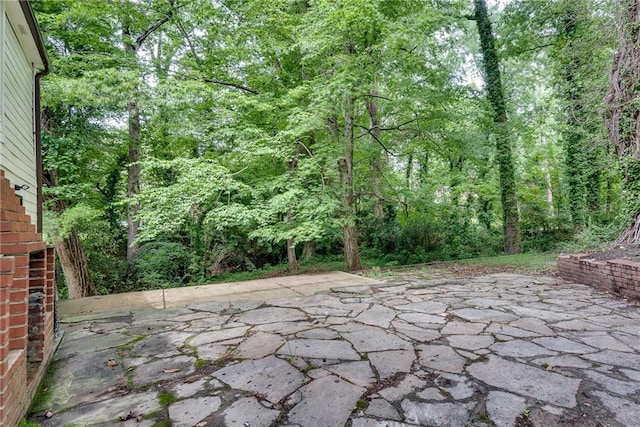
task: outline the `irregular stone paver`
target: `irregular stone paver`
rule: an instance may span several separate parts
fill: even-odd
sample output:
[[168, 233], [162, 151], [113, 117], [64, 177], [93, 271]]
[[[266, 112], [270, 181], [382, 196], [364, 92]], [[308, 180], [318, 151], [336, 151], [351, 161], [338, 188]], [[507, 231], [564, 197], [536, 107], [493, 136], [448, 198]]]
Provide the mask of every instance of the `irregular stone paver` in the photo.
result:
[[284, 355], [295, 356], [304, 358], [323, 359], [348, 360], [360, 360], [360, 356], [347, 341], [341, 340], [325, 340], [303, 339], [294, 339], [287, 342], [281, 346], [277, 353]]
[[579, 337], [582, 342], [588, 345], [597, 349], [604, 350], [612, 350], [626, 352], [632, 352], [635, 350], [624, 343], [613, 337], [608, 335], [598, 335], [594, 336], [583, 336]]
[[383, 399], [372, 399], [365, 411], [366, 414], [372, 416], [382, 418], [388, 420], [393, 420], [398, 421], [402, 420], [402, 419], [395, 407], [387, 401]]
[[477, 350], [488, 347], [494, 343], [494, 338], [489, 335], [454, 335], [447, 337], [447, 340], [452, 347], [468, 350]]
[[423, 302], [415, 302], [407, 304], [400, 305], [393, 307], [399, 310], [430, 314], [435, 314], [444, 313], [447, 309], [448, 305], [443, 303], [431, 301], [425, 301]]
[[397, 317], [407, 322], [414, 324], [438, 324], [442, 325], [446, 324], [446, 319], [442, 316], [430, 314], [418, 313], [401, 313]]
[[471, 308], [466, 308], [464, 309], [454, 310], [450, 312], [456, 316], [471, 322], [489, 323], [490, 322], [509, 322], [517, 319], [518, 317], [512, 314], [500, 311], [489, 309], [484, 310]]
[[321, 339], [330, 340], [338, 338], [339, 336], [338, 332], [327, 328], [317, 328], [315, 329], [311, 329], [300, 332], [296, 334], [296, 338], [313, 339]]
[[558, 374], [549, 372], [523, 364], [509, 361], [493, 356], [486, 362], [477, 362], [467, 367], [467, 371], [475, 378], [495, 387], [502, 388], [512, 392], [542, 400], [563, 407], [572, 408], [576, 406], [576, 394], [581, 381]]
[[640, 354], [636, 353], [632, 353], [620, 352], [612, 350], [605, 350], [601, 352], [583, 355], [582, 358], [597, 362], [603, 364], [611, 364], [616, 366], [638, 370], [640, 370]]
[[223, 412], [225, 425], [227, 427], [270, 427], [280, 414], [280, 411], [263, 407], [255, 398], [243, 398], [236, 401], [228, 408]]
[[584, 368], [588, 368], [592, 366], [592, 362], [589, 362], [576, 356], [570, 355], [566, 355], [564, 356], [558, 356], [541, 358], [533, 360], [532, 363], [539, 365], [555, 367], [563, 367]]
[[558, 353], [531, 342], [522, 340], [514, 340], [512, 341], [495, 343], [489, 348], [500, 356], [511, 357], [529, 357], [545, 355], [554, 356], [558, 354]]
[[591, 371], [585, 371], [585, 374], [596, 382], [600, 384], [610, 391], [619, 395], [630, 395], [636, 393], [640, 388], [640, 384], [632, 382], [626, 381], [622, 381], [597, 372]]
[[485, 331], [485, 333], [504, 335], [507, 335], [513, 337], [523, 338], [539, 336], [538, 333], [519, 328], [513, 326], [507, 325], [500, 323], [492, 323]]
[[548, 349], [566, 353], [577, 353], [582, 354], [596, 352], [597, 349], [568, 339], [563, 337], [546, 337], [542, 338], [538, 338], [531, 341], [542, 346]]
[[389, 377], [397, 373], [407, 373], [411, 371], [412, 364], [416, 360], [416, 356], [414, 350], [396, 350], [392, 351], [372, 352], [368, 354], [368, 359], [375, 368], [380, 378], [384, 378]]
[[443, 373], [437, 378], [435, 382], [439, 387], [451, 396], [454, 400], [462, 400], [473, 396], [476, 390], [471, 383], [471, 382], [466, 376]]
[[376, 327], [368, 327], [355, 331], [342, 334], [344, 338], [353, 344], [353, 346], [358, 352], [363, 353], [375, 351], [394, 350], [405, 350], [412, 349], [412, 345], [407, 341], [398, 337], [391, 333]]
[[547, 325], [544, 320], [533, 317], [524, 317], [509, 323], [509, 325], [518, 328], [536, 333], [540, 335], [547, 336], [552, 336], [556, 335], [554, 331], [549, 327]]
[[389, 401], [399, 401], [403, 399], [405, 395], [409, 394], [419, 389], [424, 388], [427, 382], [414, 375], [407, 375], [395, 386], [385, 388], [380, 391], [379, 395]]
[[195, 358], [188, 356], [178, 356], [176, 357], [156, 360], [137, 366], [133, 372], [133, 385], [140, 386], [150, 384], [160, 380], [165, 381], [191, 374], [195, 371]]
[[274, 356], [271, 356], [266, 358], [257, 360], [248, 360], [221, 369], [215, 372], [214, 376], [221, 381], [236, 389], [251, 391], [261, 394], [272, 403], [276, 403], [300, 387], [304, 382], [304, 377], [301, 373], [286, 362]]
[[436, 330], [427, 329], [423, 328], [407, 323], [402, 323], [397, 321], [393, 321], [393, 326], [396, 332], [401, 335], [402, 338], [407, 338], [419, 342], [429, 342], [440, 338], [441, 334]]
[[205, 344], [217, 342], [222, 342], [230, 339], [239, 338], [243, 337], [250, 328], [242, 325], [241, 327], [235, 327], [227, 328], [215, 331], [201, 333], [193, 337], [189, 341], [190, 345], [198, 346], [202, 344]]
[[396, 316], [396, 311], [386, 307], [379, 305], [374, 305], [371, 308], [364, 311], [357, 316], [355, 320], [362, 323], [383, 328], [388, 328], [391, 322]]
[[354, 384], [362, 387], [366, 387], [375, 382], [375, 377], [368, 361], [361, 361], [359, 362], [351, 362], [343, 363], [327, 366], [326, 370], [331, 372], [341, 377]]
[[463, 406], [450, 403], [418, 403], [407, 400], [403, 400], [401, 405], [407, 421], [427, 426], [442, 427], [460, 427], [466, 424], [469, 417], [469, 410]]
[[290, 308], [272, 307], [267, 307], [265, 308], [261, 308], [248, 311], [241, 314], [236, 317], [236, 321], [247, 324], [253, 325], [257, 325], [287, 321], [292, 321], [305, 320], [306, 316], [302, 311]]
[[604, 392], [596, 391], [593, 393], [614, 416], [619, 422], [626, 426], [632, 426], [637, 425], [638, 419], [638, 414], [640, 414], [640, 404], [629, 400], [616, 397]]
[[[573, 425], [618, 427], [636, 425], [640, 387], [640, 308], [633, 302], [616, 298], [585, 286], [567, 283], [553, 277], [503, 274], [454, 279], [436, 268], [422, 271], [392, 272], [383, 285], [359, 286], [337, 292], [265, 301], [258, 281], [251, 284], [263, 301], [199, 302], [181, 308], [133, 310], [76, 317], [63, 324], [65, 337], [55, 357], [57, 368], [49, 381], [50, 398], [37, 405], [33, 420], [48, 425], [113, 425], [150, 427], [156, 424], [242, 426], [313, 426], [396, 427], [466, 425], [513, 426], [526, 407], [529, 421], [537, 426]], [[178, 399], [162, 411], [160, 391], [171, 393]], [[321, 274], [315, 278], [323, 291], [328, 288]], [[134, 417], [145, 416], [139, 423], [134, 418], [118, 423], [118, 417]], [[49, 421], [42, 414], [51, 407], [54, 413]], [[298, 278], [288, 277], [281, 282], [290, 285]], [[271, 288], [279, 278], [264, 282]], [[192, 289], [196, 300], [199, 288]], [[305, 284], [305, 294], [313, 288]]]
[[258, 331], [256, 334], [252, 335], [240, 344], [235, 350], [233, 356], [237, 358], [248, 359], [259, 359], [274, 353], [286, 341], [281, 336]]
[[288, 420], [292, 423], [296, 423], [302, 426], [311, 427], [343, 426], [347, 421], [357, 401], [364, 391], [363, 388], [353, 385], [335, 376], [331, 375], [313, 381], [301, 388], [302, 401], [290, 410]]
[[381, 421], [369, 418], [355, 418], [353, 420], [352, 427], [410, 427], [415, 426], [404, 423], [392, 421]]
[[522, 414], [523, 411], [526, 407], [526, 400], [519, 396], [509, 393], [498, 391], [491, 391], [488, 395], [486, 406], [487, 413], [492, 422], [498, 427], [512, 427], [515, 425], [516, 417]]
[[160, 410], [161, 406], [156, 392], [146, 392], [142, 393], [129, 394], [124, 398], [114, 398], [106, 400], [92, 402], [86, 405], [78, 405], [66, 411], [53, 415], [47, 422], [48, 425], [66, 426], [71, 425], [89, 425], [103, 423], [109, 423], [123, 415], [131, 412], [137, 416], [139, 415], [143, 416], [151, 413]]
[[221, 400], [220, 397], [214, 396], [207, 396], [205, 397], [182, 400], [170, 405], [168, 409], [169, 417], [172, 422], [172, 426], [177, 427], [191, 427], [195, 425], [203, 419], [218, 410], [221, 404]]
[[431, 369], [454, 373], [459, 373], [463, 370], [466, 360], [455, 352], [452, 348], [442, 345], [422, 345], [418, 347], [419, 359], [422, 365]]
[[447, 323], [445, 327], [441, 330], [441, 334], [446, 335], [452, 335], [456, 334], [463, 335], [473, 335], [481, 333], [487, 326], [485, 323], [472, 323], [466, 322], [452, 321]]

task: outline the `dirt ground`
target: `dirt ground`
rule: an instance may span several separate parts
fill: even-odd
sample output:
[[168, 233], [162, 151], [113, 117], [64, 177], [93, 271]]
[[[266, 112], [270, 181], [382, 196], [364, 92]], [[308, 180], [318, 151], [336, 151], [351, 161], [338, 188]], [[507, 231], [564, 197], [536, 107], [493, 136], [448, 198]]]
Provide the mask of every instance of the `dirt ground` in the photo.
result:
[[601, 261], [605, 261], [613, 259], [626, 259], [640, 262], [640, 245], [622, 245], [603, 252], [592, 254], [590, 255], [596, 260]]

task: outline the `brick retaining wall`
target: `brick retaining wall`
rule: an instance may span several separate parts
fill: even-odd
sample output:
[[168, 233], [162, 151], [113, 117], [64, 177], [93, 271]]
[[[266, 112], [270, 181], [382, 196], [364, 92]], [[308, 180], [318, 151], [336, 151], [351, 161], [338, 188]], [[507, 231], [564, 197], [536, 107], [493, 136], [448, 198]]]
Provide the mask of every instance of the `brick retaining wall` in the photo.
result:
[[616, 259], [605, 261], [597, 261], [588, 254], [559, 255], [557, 262], [559, 273], [562, 278], [569, 281], [590, 285], [598, 289], [618, 294], [636, 299], [640, 299], [640, 263], [624, 259]]
[[0, 170], [0, 426], [12, 427], [18, 425], [19, 421], [25, 414], [40, 382], [44, 375], [53, 353], [54, 335], [55, 266], [54, 251], [42, 241], [42, 236], [37, 232], [8, 179], [4, 178], [4, 171]]

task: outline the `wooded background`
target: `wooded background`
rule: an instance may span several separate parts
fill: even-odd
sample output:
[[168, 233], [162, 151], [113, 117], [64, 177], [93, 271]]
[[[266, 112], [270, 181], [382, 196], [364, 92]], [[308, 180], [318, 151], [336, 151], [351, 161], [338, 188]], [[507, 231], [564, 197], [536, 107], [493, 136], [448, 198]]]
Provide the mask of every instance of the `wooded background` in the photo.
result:
[[637, 0], [519, 0], [496, 2], [481, 0], [122, 0], [118, 1], [34, 0], [33, 4], [47, 44], [54, 70], [42, 83], [42, 117], [47, 239], [56, 245], [69, 297], [205, 282], [223, 273], [280, 266], [293, 274], [302, 265], [342, 256], [349, 271], [374, 265], [396, 265], [526, 251], [545, 251], [574, 243], [583, 247], [619, 239], [618, 244], [639, 242], [640, 172], [638, 135], [640, 59]]

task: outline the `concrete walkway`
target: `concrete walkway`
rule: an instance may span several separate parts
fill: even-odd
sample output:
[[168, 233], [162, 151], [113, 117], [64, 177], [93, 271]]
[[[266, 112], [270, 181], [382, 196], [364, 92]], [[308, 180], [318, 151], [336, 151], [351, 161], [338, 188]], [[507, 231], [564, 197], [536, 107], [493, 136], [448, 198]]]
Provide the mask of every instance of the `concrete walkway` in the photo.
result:
[[379, 283], [374, 280], [342, 272], [337, 271], [321, 274], [313, 274], [279, 277], [267, 279], [206, 285], [135, 292], [60, 301], [59, 306], [60, 315], [62, 319], [84, 315], [106, 312], [112, 313], [148, 307], [163, 309], [182, 306], [195, 301], [210, 301], [265, 300], [306, 296], [312, 295], [319, 292], [328, 291], [332, 288], [372, 284]]
[[[234, 287], [245, 290], [240, 299], [209, 287], [165, 291], [162, 298], [137, 295], [126, 299], [129, 309], [103, 298], [79, 308], [70, 302], [63, 305], [65, 335], [48, 382], [46, 398], [41, 400], [32, 419], [46, 426], [85, 425], [114, 426], [296, 426], [300, 427], [503, 426], [637, 426], [640, 412], [640, 310], [636, 304], [552, 277], [500, 274], [465, 279], [443, 278], [432, 280], [430, 274], [410, 271], [377, 281], [343, 274], [302, 277], [301, 286], [283, 284], [277, 279]], [[271, 291], [296, 292], [297, 296], [269, 296]]]

